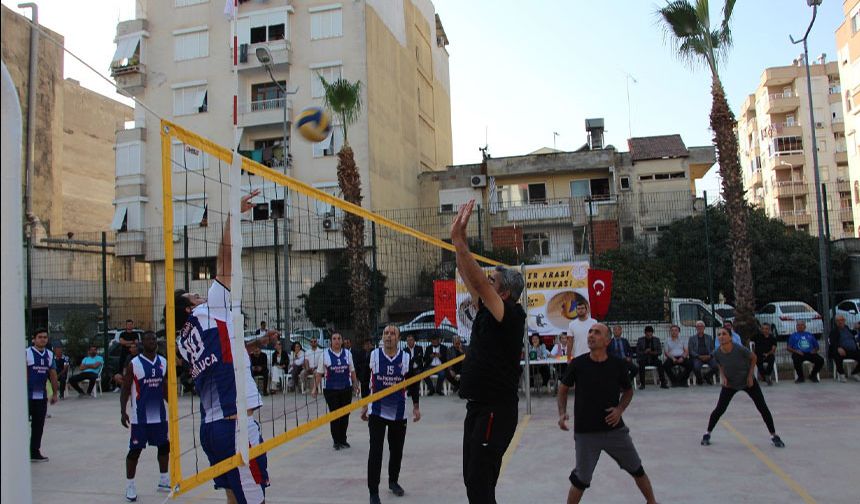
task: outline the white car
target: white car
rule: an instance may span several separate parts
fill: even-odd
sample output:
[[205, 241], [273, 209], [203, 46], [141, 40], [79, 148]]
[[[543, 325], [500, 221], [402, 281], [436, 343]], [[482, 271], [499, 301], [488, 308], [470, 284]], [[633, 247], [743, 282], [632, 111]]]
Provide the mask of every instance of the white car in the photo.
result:
[[792, 333], [796, 332], [796, 322], [803, 319], [806, 323], [806, 330], [819, 337], [823, 332], [823, 323], [821, 315], [806, 303], [798, 301], [781, 301], [767, 304], [755, 316], [761, 325], [767, 324], [771, 326], [774, 336], [781, 340], [786, 340]]
[[860, 319], [860, 299], [856, 298], [843, 300], [835, 306], [835, 316], [841, 315], [845, 317], [846, 325], [852, 330]]
[[735, 307], [729, 304], [718, 303], [714, 305], [714, 309], [719, 316], [725, 321], [734, 322], [735, 318]]

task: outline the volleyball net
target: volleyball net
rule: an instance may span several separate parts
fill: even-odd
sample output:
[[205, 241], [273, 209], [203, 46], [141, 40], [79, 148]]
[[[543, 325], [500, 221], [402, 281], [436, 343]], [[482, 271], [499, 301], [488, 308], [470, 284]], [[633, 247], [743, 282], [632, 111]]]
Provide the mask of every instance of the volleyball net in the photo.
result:
[[[171, 439], [170, 477], [174, 496], [182, 494], [250, 460], [387, 395], [392, 394], [462, 361], [462, 355], [390, 388], [329, 413], [321, 395], [310, 395], [312, 373], [291, 374], [289, 359], [273, 381], [271, 370], [279, 365], [271, 347], [244, 353], [245, 343], [266, 329], [279, 330], [281, 351], [289, 356], [290, 346], [297, 341], [308, 355], [312, 339], [325, 348], [333, 330], [353, 339], [353, 351], [366, 338], [377, 344], [384, 323], [396, 319], [398, 315], [433, 310], [433, 281], [455, 278], [454, 247], [445, 241], [453, 214], [433, 209], [406, 211], [374, 212], [344, 200], [336, 182], [314, 186], [292, 178], [277, 159], [278, 152], [264, 154], [258, 162], [254, 153], [237, 153], [170, 122], [161, 121], [163, 249], [146, 251], [151, 258], [163, 253], [163, 271], [153, 270], [156, 286], [154, 305], [165, 306], [165, 334], [176, 335], [173, 292], [177, 288], [205, 295], [214, 280], [223, 238], [228, 237], [231, 266], [231, 343], [234, 371], [239, 378], [248, 359], [256, 366], [265, 358], [266, 368], [257, 383], [263, 391], [274, 390], [253, 413], [266, 440], [262, 444], [248, 448], [244, 379], [237, 380], [237, 454], [210, 467], [201, 447], [198, 430], [202, 420], [188, 365], [177, 355], [176, 337], [167, 337], [169, 434]], [[457, 331], [448, 324], [438, 326], [430, 319], [402, 326], [421, 343], [435, 335], [449, 341]], [[251, 212], [240, 213], [240, 198], [255, 191]], [[490, 257], [474, 255], [484, 265], [501, 264]], [[480, 234], [477, 222], [471, 222], [469, 236]]]

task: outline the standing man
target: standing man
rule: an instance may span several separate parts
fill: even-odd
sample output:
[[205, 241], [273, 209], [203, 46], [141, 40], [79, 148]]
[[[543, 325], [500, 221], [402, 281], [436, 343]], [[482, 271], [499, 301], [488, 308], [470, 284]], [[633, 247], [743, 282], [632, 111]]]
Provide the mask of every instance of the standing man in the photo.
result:
[[[157, 354], [158, 347], [155, 333], [147, 330], [142, 337], [143, 352], [132, 358], [126, 367], [120, 400], [121, 416], [121, 424], [126, 428], [131, 428], [129, 450], [126, 459], [127, 484], [125, 497], [130, 503], [137, 500], [135, 481], [136, 469], [140, 454], [147, 444], [156, 447], [160, 475], [157, 491], [170, 492], [170, 483], [168, 473], [169, 449], [167, 416], [165, 402], [167, 395], [167, 385], [166, 376], [167, 362], [165, 358]], [[131, 416], [126, 411], [126, 405], [131, 399]]]
[[[104, 360], [102, 356], [97, 355], [98, 348], [94, 345], [89, 345], [87, 356], [83, 358], [79, 368], [80, 372], [69, 378], [69, 385], [77, 391], [80, 397], [90, 396], [98, 381], [102, 369], [104, 365]], [[79, 383], [86, 380], [90, 380], [86, 394], [81, 389]]]
[[[336, 332], [331, 335], [331, 347], [325, 351], [315, 371], [315, 379], [311, 397], [317, 398], [323, 375], [326, 381], [323, 393], [329, 411], [336, 410], [351, 403], [353, 392], [357, 395], [361, 393], [351, 353], [342, 346], [342, 335]], [[351, 447], [347, 441], [347, 432], [349, 420], [348, 414], [330, 422], [330, 429], [333, 442], [333, 447], [336, 451]]]
[[[712, 360], [713, 348], [712, 339], [705, 334], [705, 325], [703, 321], [699, 320], [695, 322], [696, 334], [690, 337], [688, 341], [688, 347], [689, 355], [692, 361], [692, 368], [698, 385], [702, 385], [705, 380], [710, 386], [710, 381], [711, 377], [716, 375], [717, 371], [716, 366]], [[703, 377], [702, 372], [702, 367], [706, 365], [710, 368], [708, 375]]]
[[[362, 408], [361, 419], [368, 422], [370, 450], [368, 456], [368, 487], [370, 495], [370, 504], [380, 504], [379, 487], [383, 453], [383, 445], [387, 430], [389, 445], [389, 461], [388, 474], [389, 490], [400, 498], [406, 493], [399, 483], [399, 477], [406, 432], [406, 401], [407, 389], [413, 403], [413, 422], [420, 422], [419, 393], [417, 383], [411, 386], [371, 403], [369, 416], [367, 405]], [[399, 349], [400, 331], [395, 325], [387, 325], [382, 332], [383, 348], [373, 350], [370, 357], [371, 393], [376, 393], [402, 382], [411, 376], [409, 354]]]
[[128, 318], [125, 322], [125, 330], [118, 336], [118, 343], [120, 347], [119, 361], [113, 377], [113, 383], [117, 386], [116, 391], [118, 393], [123, 385], [123, 374], [126, 369], [126, 365], [133, 356], [131, 355], [132, 347], [138, 346], [138, 335], [134, 330], [134, 321]]
[[[426, 349], [424, 356], [424, 370], [430, 369], [445, 363], [448, 359], [447, 350], [446, 346], [441, 344], [439, 334], [435, 331], [431, 338], [431, 343]], [[428, 389], [428, 396], [432, 396], [434, 392], [441, 397], [444, 393], [444, 383], [446, 371], [442, 370], [434, 374], [436, 377], [435, 388], [430, 376], [425, 379], [425, 383]]]
[[613, 336], [609, 349], [609, 354], [614, 357], [621, 359], [624, 363], [628, 373], [630, 382], [637, 375], [639, 368], [633, 361], [633, 352], [629, 343], [623, 336], [623, 327], [616, 324], [613, 328]]
[[578, 302], [576, 306], [576, 311], [577, 317], [569, 323], [568, 332], [573, 341], [573, 352], [572, 357], [575, 358], [589, 352], [587, 341], [588, 334], [590, 329], [597, 321], [589, 316], [588, 306], [587, 302], [583, 300]]
[[489, 278], [471, 255], [468, 244], [466, 230], [475, 203], [473, 199], [460, 209], [451, 226], [451, 240], [456, 249], [457, 269], [477, 308], [468, 349], [461, 375], [460, 397], [467, 399], [467, 410], [464, 422], [463, 455], [463, 475], [469, 504], [496, 503], [495, 490], [503, 456], [514, 435], [518, 420], [518, 388], [520, 372], [519, 362], [527, 315], [518, 301], [524, 288], [524, 279], [518, 271], [497, 266]]
[[49, 459], [41, 454], [40, 450], [45, 421], [47, 414], [47, 394], [46, 383], [49, 378], [53, 389], [50, 400], [51, 404], [57, 404], [59, 387], [53, 354], [46, 347], [48, 340], [48, 334], [46, 329], [37, 329], [32, 340], [32, 346], [25, 350], [25, 358], [27, 369], [27, 389], [29, 412], [31, 423], [30, 454], [31, 462], [47, 462]]
[[373, 349], [373, 344], [370, 338], [365, 338], [362, 343], [362, 347], [356, 350], [353, 361], [357, 378], [360, 384], [361, 397], [367, 397], [370, 393], [369, 385], [370, 381], [370, 372], [369, 363], [370, 355]]
[[824, 360], [819, 353], [819, 344], [814, 335], [806, 331], [806, 323], [802, 320], [798, 320], [796, 324], [797, 331], [790, 336], [787, 347], [788, 351], [792, 354], [792, 359], [797, 377], [795, 383], [801, 383], [805, 381], [803, 371], [803, 362], [808, 361], [813, 363], [813, 368], [809, 376], [810, 380], [816, 383], [820, 382], [818, 374], [824, 364]]
[[423, 352], [424, 348], [416, 345], [414, 334], [409, 334], [406, 338], [406, 346], [404, 350], [410, 357], [410, 370], [413, 375], [421, 373], [424, 369], [423, 363], [424, 361], [424, 354]]
[[710, 445], [711, 434], [719, 419], [725, 412], [734, 395], [740, 391], [744, 391], [753, 401], [763, 419], [770, 434], [772, 443], [775, 447], [782, 448], [786, 446], [776, 433], [772, 416], [767, 406], [761, 389], [754, 377], [754, 371], [757, 357], [745, 347], [734, 343], [729, 329], [721, 328], [718, 332], [720, 346], [714, 353], [714, 358], [720, 369], [722, 387], [717, 405], [710, 416], [707, 431], [703, 436], [701, 443], [704, 447]]
[[[458, 394], [459, 393], [461, 372], [462, 372], [462, 361], [453, 365], [447, 369], [447, 378], [451, 384], [453, 393]], [[458, 336], [454, 336], [452, 340], [452, 346], [449, 352], [450, 359], [455, 359], [464, 353], [464, 352], [461, 340]]]
[[569, 477], [571, 483], [567, 503], [575, 504], [580, 502], [585, 491], [590, 485], [593, 473], [602, 451], [606, 451], [621, 467], [631, 475], [648, 504], [656, 503], [650, 480], [646, 474], [622, 416], [632, 400], [633, 392], [624, 362], [608, 355], [607, 348], [610, 343], [609, 329], [603, 324], [597, 323], [590, 329], [587, 342], [590, 352], [571, 361], [559, 387], [558, 398], [559, 426], [564, 432], [568, 430], [567, 400], [570, 387], [574, 387], [574, 433], [576, 465]]
[[64, 355], [64, 350], [62, 346], [56, 345], [58, 346], [54, 346], [54, 359], [59, 385], [59, 395], [60, 399], [64, 398], [65, 389], [71, 362], [68, 356]]
[[769, 386], [773, 384], [773, 375], [775, 359], [775, 354], [777, 347], [777, 342], [771, 333], [771, 327], [768, 323], [761, 326], [760, 332], [753, 338], [754, 349], [756, 356], [758, 369], [760, 377], [763, 377]]
[[665, 372], [660, 361], [660, 356], [662, 352], [662, 345], [659, 339], [654, 337], [654, 331], [653, 327], [649, 325], [644, 328], [644, 335], [637, 340], [637, 358], [639, 370], [639, 390], [644, 389], [645, 385], [645, 376], [646, 366], [652, 366], [656, 368], [659, 376], [660, 383], [660, 387], [664, 389], [668, 388]]
[[829, 335], [830, 341], [830, 351], [835, 364], [836, 370], [839, 374], [839, 381], [845, 381], [846, 374], [843, 363], [844, 359], [852, 359], [857, 362], [851, 375], [853, 379], [860, 381], [860, 353], [855, 336], [847, 326], [845, 317], [842, 315], [837, 315], [835, 319], [835, 326]]

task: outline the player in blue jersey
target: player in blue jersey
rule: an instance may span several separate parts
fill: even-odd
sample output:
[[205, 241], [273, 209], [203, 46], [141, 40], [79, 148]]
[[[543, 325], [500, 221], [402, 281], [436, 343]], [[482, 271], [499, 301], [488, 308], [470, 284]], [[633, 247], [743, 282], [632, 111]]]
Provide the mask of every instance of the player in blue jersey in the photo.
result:
[[[406, 431], [406, 402], [407, 390], [403, 389], [370, 404], [369, 413], [367, 405], [362, 409], [361, 418], [369, 423], [370, 445], [368, 460], [368, 486], [370, 494], [370, 504], [381, 504], [378, 489], [379, 485], [383, 454], [383, 444], [387, 428], [389, 445], [389, 489], [398, 497], [403, 496], [405, 492], [398, 482]], [[402, 382], [413, 375], [410, 369], [410, 355], [399, 348], [400, 331], [395, 325], [387, 325], [383, 331], [383, 347], [373, 350], [370, 357], [371, 393], [376, 393]], [[420, 418], [418, 382], [408, 388], [408, 394], [412, 397], [413, 407], [413, 421], [418, 422]]]
[[[157, 354], [157, 340], [154, 332], [148, 331], [143, 334], [142, 340], [143, 352], [130, 359], [123, 375], [123, 383], [120, 396], [121, 424], [125, 427], [131, 429], [130, 436], [129, 451], [126, 458], [126, 473], [127, 477], [126, 498], [130, 503], [137, 500], [135, 477], [139, 456], [147, 444], [157, 447], [157, 454], [160, 476], [156, 490], [167, 492], [171, 491], [168, 473], [169, 452], [168, 427], [165, 401], [167, 396], [167, 384], [166, 375], [167, 363], [165, 358]], [[131, 416], [126, 411], [126, 406], [130, 398]]]
[[34, 334], [31, 347], [25, 349], [25, 356], [27, 368], [27, 389], [29, 412], [31, 423], [30, 456], [32, 462], [48, 462], [48, 457], [43, 456], [40, 451], [48, 403], [46, 384], [49, 378], [52, 386], [51, 404], [57, 404], [59, 386], [52, 352], [47, 349], [48, 337], [47, 331], [43, 329], [37, 329]]
[[[212, 465], [235, 455], [236, 435], [239, 430], [237, 423], [237, 386], [230, 338], [233, 332], [231, 311], [232, 249], [230, 215], [223, 226], [221, 242], [218, 249], [216, 278], [209, 289], [207, 298], [180, 289], [174, 292], [177, 345], [181, 358], [188, 363], [200, 401], [201, 420], [200, 437], [202, 447]], [[215, 487], [225, 489], [228, 503], [259, 504], [265, 502], [265, 489], [269, 484], [265, 454], [214, 479]], [[245, 382], [249, 446], [255, 446], [263, 442], [259, 424], [253, 417], [253, 412], [261, 407], [262, 400], [251, 374], [250, 359], [246, 354], [244, 378]], [[258, 189], [242, 197], [240, 205], [242, 214], [252, 209], [251, 199], [259, 194]], [[278, 337], [277, 331], [271, 330], [258, 339], [247, 343], [246, 347], [253, 344], [267, 344]]]
[[[360, 394], [360, 387], [356, 374], [351, 352], [342, 346], [343, 339], [340, 333], [334, 332], [331, 337], [331, 347], [325, 350], [316, 370], [312, 396], [316, 399], [323, 377], [325, 377], [325, 383], [323, 392], [329, 411], [336, 410], [351, 403], [353, 394]], [[329, 423], [334, 449], [338, 450], [351, 447], [347, 441], [347, 433], [349, 421], [349, 415], [345, 415]]]

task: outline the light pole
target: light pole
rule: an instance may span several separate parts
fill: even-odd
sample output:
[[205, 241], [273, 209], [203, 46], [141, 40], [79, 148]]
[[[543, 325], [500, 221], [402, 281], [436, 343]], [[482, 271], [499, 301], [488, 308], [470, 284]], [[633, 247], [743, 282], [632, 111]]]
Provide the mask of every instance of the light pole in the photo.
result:
[[829, 277], [828, 279], [826, 232], [824, 225], [823, 206], [819, 171], [815, 125], [812, 95], [811, 79], [809, 65], [807, 39], [817, 15], [817, 7], [821, 4], [821, 0], [807, 0], [808, 5], [812, 7], [813, 13], [809, 26], [801, 39], [797, 40], [790, 36], [790, 40], [794, 44], [803, 43], [804, 61], [806, 74], [809, 116], [809, 127], [811, 134], [813, 161], [813, 168], [817, 213], [818, 238], [819, 246], [819, 261], [822, 317], [824, 323], [823, 332], [828, 332], [830, 328], [830, 322]]
[[[703, 198], [696, 198], [694, 202], [694, 209], [704, 212], [705, 236], [706, 253], [707, 261], [708, 283], [708, 296], [711, 309], [711, 313], [716, 321], [712, 279], [712, 265], [709, 235], [709, 220], [708, 211], [707, 192], [703, 191]], [[716, 327], [711, 323], [712, 333], [713, 337], [716, 338]]]
[[[278, 82], [273, 73], [273, 59], [269, 47], [261, 46], [256, 48], [255, 55], [258, 61], [263, 65], [271, 79], [283, 95], [283, 136], [282, 140], [284, 173], [289, 176], [291, 166], [288, 146], [289, 126], [287, 112], [288, 96], [298, 93], [298, 88], [290, 92]], [[290, 223], [288, 214], [290, 210], [289, 197], [289, 189], [284, 187], [284, 207], [283, 211], [284, 227], [283, 259], [284, 267], [284, 300], [286, 305], [284, 310], [285, 318], [285, 326], [288, 337], [291, 332], [291, 319], [289, 297], [290, 290], [289, 285], [290, 278], [289, 249]], [[276, 325], [280, 323], [281, 316], [280, 299], [280, 287], [276, 282], [276, 296], [277, 320]]]

